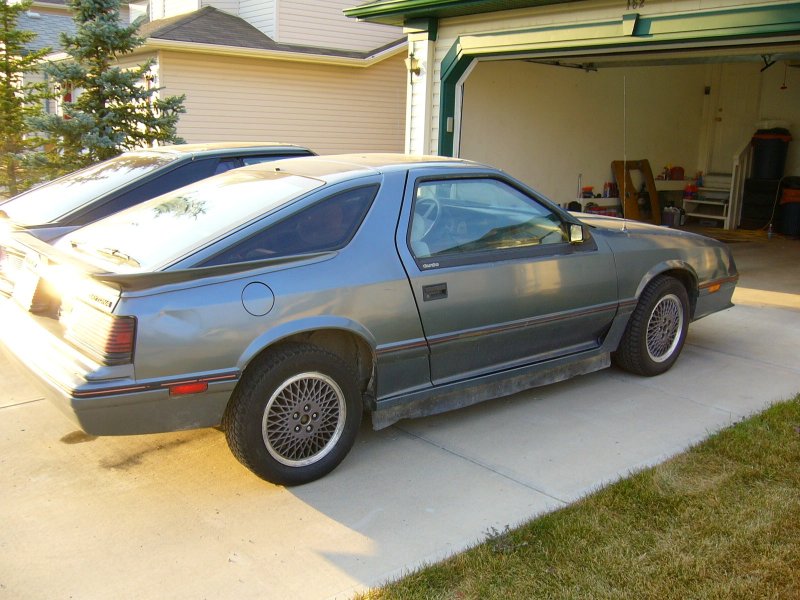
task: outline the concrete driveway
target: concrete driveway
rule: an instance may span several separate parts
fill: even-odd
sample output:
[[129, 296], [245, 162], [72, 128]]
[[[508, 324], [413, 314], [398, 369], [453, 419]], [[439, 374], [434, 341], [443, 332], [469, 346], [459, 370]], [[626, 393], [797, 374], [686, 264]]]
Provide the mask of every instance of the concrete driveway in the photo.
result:
[[79, 432], [4, 362], [0, 362], [0, 599], [223, 598], [341, 598], [476, 543], [492, 528], [501, 529], [566, 504], [609, 481], [674, 454], [728, 424], [800, 391], [800, 241], [778, 240], [732, 245], [742, 275], [736, 307], [693, 324], [681, 359], [669, 373], [649, 380], [611, 369], [438, 417], [407, 421], [377, 433], [364, 426], [351, 454], [332, 475], [304, 487], [285, 489], [262, 482], [237, 463], [227, 449], [223, 434], [215, 430], [116, 438], [91, 438]]

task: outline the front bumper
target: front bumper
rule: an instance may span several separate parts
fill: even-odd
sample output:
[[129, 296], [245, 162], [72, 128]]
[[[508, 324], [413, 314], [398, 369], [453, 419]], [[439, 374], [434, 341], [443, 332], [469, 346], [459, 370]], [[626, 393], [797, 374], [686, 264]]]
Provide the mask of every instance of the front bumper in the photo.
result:
[[732, 298], [738, 279], [738, 274], [724, 278], [704, 283], [699, 286], [698, 296], [694, 312], [693, 320], [699, 319], [715, 312], [729, 308], [733, 306]]
[[[0, 297], [0, 350], [41, 391], [43, 395], [86, 433], [94, 435], [121, 435], [155, 433], [206, 427], [218, 425], [238, 379], [238, 373], [191, 375], [160, 380], [138, 381], [134, 379], [132, 365], [109, 367], [97, 364], [40, 324], [35, 317], [17, 305], [12, 299]], [[208, 390], [197, 394], [170, 396], [169, 385], [190, 381], [208, 381]]]

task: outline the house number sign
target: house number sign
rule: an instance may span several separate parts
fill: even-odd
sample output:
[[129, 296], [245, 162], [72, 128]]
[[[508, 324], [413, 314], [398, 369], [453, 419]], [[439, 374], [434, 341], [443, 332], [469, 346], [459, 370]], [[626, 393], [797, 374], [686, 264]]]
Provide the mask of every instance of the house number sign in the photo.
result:
[[627, 0], [627, 10], [634, 10], [642, 8], [645, 4], [645, 0]]

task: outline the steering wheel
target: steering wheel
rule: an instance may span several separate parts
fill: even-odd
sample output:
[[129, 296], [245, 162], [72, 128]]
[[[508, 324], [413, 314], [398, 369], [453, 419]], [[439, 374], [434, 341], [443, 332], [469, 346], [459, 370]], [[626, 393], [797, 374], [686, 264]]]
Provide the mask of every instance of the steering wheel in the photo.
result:
[[424, 198], [418, 200], [415, 207], [415, 216], [420, 216], [424, 222], [423, 233], [416, 238], [422, 240], [429, 234], [440, 215], [440, 206], [437, 200], [433, 198]]

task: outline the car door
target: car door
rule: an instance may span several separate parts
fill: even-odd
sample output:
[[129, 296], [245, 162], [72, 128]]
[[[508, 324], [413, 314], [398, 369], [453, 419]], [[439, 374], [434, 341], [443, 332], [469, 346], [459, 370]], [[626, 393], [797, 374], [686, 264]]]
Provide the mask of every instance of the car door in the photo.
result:
[[405, 192], [403, 212], [396, 242], [412, 286], [430, 352], [431, 381], [436, 385], [597, 348], [616, 313], [618, 301], [616, 273], [610, 249], [600, 248], [590, 236], [581, 243], [570, 243], [565, 219], [552, 205], [529, 192], [519, 184], [494, 172], [452, 175], [428, 170], [409, 176]]

